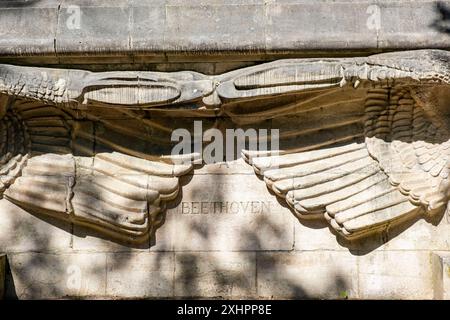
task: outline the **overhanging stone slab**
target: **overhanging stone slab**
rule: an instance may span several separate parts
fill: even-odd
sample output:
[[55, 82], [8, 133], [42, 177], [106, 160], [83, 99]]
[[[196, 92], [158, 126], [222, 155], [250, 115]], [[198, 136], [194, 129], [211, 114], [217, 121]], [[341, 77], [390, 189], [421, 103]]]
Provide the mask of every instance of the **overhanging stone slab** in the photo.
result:
[[35, 1], [31, 4], [20, 2], [0, 2], [0, 56], [39, 56], [43, 55], [48, 56], [55, 56], [54, 43], [55, 41], [56, 25], [58, 17], [58, 1]]
[[[405, 49], [440, 48], [450, 48], [450, 39], [444, 10], [450, 6], [450, 1], [422, 1], [394, 2], [385, 0], [374, 2], [365, 0], [332, 2], [295, 0], [283, 1], [242, 0], [205, 2], [197, 1], [187, 3], [171, 0], [145, 1], [125, 0], [88, 2], [80, 0], [66, 1], [47, 0], [35, 2], [8, 1], [0, 3], [0, 35], [0, 55], [2, 59], [21, 58], [27, 63], [74, 63], [73, 57], [98, 57], [97, 63], [133, 62], [147, 56], [152, 62], [230, 60], [247, 61], [285, 57], [299, 57], [313, 55], [346, 55]], [[86, 63], [80, 58], [76, 63]]]

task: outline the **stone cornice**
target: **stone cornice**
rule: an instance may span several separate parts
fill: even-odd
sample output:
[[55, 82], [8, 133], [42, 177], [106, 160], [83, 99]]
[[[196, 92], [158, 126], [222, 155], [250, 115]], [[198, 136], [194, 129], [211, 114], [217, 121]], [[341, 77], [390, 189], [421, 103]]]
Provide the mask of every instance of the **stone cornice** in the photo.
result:
[[45, 64], [66, 63], [115, 63], [201, 61], [246, 61], [267, 60], [283, 57], [302, 57], [314, 55], [351, 55], [396, 50], [432, 48], [450, 49], [449, 29], [447, 23], [450, 1], [372, 1], [362, 0], [352, 1], [250, 0], [216, 1], [146, 0], [84, 1], [78, 0], [43, 0], [39, 1], [1, 1], [0, 6], [0, 56], [2, 60], [17, 59]]

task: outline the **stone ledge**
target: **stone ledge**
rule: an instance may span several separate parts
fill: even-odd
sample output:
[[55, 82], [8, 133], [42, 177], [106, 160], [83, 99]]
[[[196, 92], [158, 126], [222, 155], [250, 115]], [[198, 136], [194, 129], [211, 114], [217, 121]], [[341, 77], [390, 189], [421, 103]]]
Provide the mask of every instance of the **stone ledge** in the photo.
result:
[[136, 298], [216, 298], [313, 299], [448, 299], [448, 260], [439, 257], [448, 256], [449, 252], [432, 253], [428, 251], [374, 252], [359, 257], [343, 251], [289, 252], [193, 252], [96, 253], [87, 252], [51, 254], [41, 253], [8, 254], [11, 271], [6, 298], [32, 299], [103, 298], [113, 299]]
[[2, 60], [25, 57], [24, 63], [83, 63], [87, 56], [93, 57], [97, 63], [133, 63], [142, 61], [155, 63], [189, 61], [252, 61], [294, 56], [359, 54], [393, 50], [432, 48], [450, 48], [450, 37], [444, 12], [450, 5], [450, 1], [439, 2], [435, 1], [370, 1], [364, 0], [331, 2], [327, 1], [279, 0], [192, 1], [188, 3], [175, 0], [123, 0], [90, 2], [81, 0], [64, 1], [46, 0], [25, 2], [11, 1], [0, 3], [0, 54]]

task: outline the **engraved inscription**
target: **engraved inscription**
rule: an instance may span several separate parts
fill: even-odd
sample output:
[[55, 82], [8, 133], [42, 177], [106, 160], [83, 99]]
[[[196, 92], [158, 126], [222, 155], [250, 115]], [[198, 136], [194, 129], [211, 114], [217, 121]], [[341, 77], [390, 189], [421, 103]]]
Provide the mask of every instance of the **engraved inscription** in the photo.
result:
[[270, 213], [274, 204], [272, 201], [258, 201], [253, 201], [183, 201], [175, 208], [169, 211], [169, 213], [182, 214], [259, 214]]

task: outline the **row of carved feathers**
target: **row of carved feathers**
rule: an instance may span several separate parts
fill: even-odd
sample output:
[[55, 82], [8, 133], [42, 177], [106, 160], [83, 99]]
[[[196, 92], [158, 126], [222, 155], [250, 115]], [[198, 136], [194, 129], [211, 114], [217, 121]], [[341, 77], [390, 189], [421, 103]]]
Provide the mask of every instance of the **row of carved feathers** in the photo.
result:
[[330, 224], [333, 229], [349, 238], [357, 237], [370, 231], [388, 228], [391, 224], [419, 213], [441, 209], [446, 206], [449, 169], [448, 156], [450, 152], [447, 132], [440, 120], [428, 106], [419, 104], [413, 97], [415, 93], [411, 88], [397, 88], [381, 87], [368, 90], [364, 107], [364, 141], [318, 149], [301, 153], [295, 152], [272, 156], [255, 157], [248, 153], [248, 161], [252, 163], [257, 173], [263, 175], [268, 187], [278, 195], [285, 198], [287, 202], [299, 216], [306, 218], [313, 217], [324, 217]]
[[[344, 145], [298, 153], [250, 159], [258, 173], [263, 174], [268, 186], [277, 194], [284, 197], [299, 215], [306, 217], [324, 216], [334, 229], [348, 237], [354, 236], [374, 228], [385, 227], [393, 221], [416, 211], [421, 207], [430, 210], [438, 209], [446, 203], [447, 196], [445, 188], [449, 173], [448, 155], [450, 148], [445, 129], [433, 112], [413, 99], [414, 90], [400, 88], [378, 88], [369, 90], [365, 102], [364, 134], [365, 142]], [[75, 147], [71, 121], [72, 117], [61, 109], [24, 101], [16, 103], [14, 114], [10, 113], [1, 122], [2, 135], [1, 182], [2, 191], [11, 186], [4, 194], [9, 199], [23, 206], [46, 212], [61, 213], [86, 223], [90, 221], [117, 232], [137, 236], [145, 234], [153, 223], [148, 221], [148, 213], [159, 213], [162, 207], [161, 200], [174, 199], [179, 189], [177, 177], [189, 171], [190, 167], [173, 168], [174, 166], [132, 157], [116, 152], [98, 154], [92, 157], [76, 157], [72, 155]]]
[[178, 177], [190, 171], [191, 165], [177, 165], [137, 158], [118, 152], [102, 152], [97, 154], [91, 149], [91, 155], [76, 156], [79, 141], [83, 140], [85, 146], [93, 148], [95, 137], [89, 136], [83, 139], [74, 136], [73, 115], [59, 108], [24, 100], [17, 100], [14, 107], [0, 123], [2, 164], [0, 173], [1, 190], [5, 198], [27, 209], [40, 213], [49, 214], [77, 224], [87, 225], [115, 237], [136, 241], [145, 240], [152, 228], [159, 224], [165, 202], [176, 197], [179, 190]]

